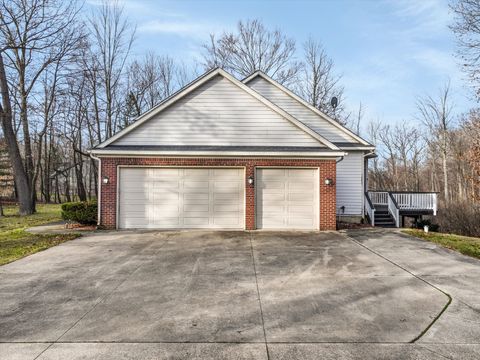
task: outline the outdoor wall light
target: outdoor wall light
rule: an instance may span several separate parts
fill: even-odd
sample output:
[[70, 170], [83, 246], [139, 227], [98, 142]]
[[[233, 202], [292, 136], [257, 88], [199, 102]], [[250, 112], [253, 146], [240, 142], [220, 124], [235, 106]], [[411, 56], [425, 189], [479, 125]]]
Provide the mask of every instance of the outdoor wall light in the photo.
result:
[[252, 186], [254, 183], [254, 178], [253, 176], [249, 176], [248, 179], [248, 184]]
[[109, 183], [109, 179], [108, 176], [104, 176], [102, 180], [103, 184], [108, 184]]
[[326, 178], [325, 181], [325, 185], [333, 185], [333, 180], [329, 178]]

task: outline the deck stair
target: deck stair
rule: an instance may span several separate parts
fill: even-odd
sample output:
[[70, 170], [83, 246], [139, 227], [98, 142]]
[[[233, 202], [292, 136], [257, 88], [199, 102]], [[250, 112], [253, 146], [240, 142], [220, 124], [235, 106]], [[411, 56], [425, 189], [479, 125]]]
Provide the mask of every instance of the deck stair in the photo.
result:
[[375, 216], [374, 214], [375, 220], [375, 226], [379, 227], [392, 228], [396, 227], [395, 220], [391, 214], [389, 213], [387, 209], [383, 210], [375, 211]]
[[365, 211], [372, 226], [387, 227], [402, 227], [406, 216], [417, 218], [423, 215], [436, 215], [437, 211], [437, 193], [431, 192], [400, 192], [378, 191], [369, 191], [365, 193]]

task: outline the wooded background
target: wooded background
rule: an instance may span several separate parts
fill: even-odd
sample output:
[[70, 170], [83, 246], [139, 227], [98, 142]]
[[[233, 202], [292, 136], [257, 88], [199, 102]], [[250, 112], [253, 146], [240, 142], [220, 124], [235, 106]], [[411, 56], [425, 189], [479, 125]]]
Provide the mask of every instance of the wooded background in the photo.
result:
[[[348, 109], [342, 101], [344, 90], [333, 61], [324, 50], [319, 39], [311, 38], [301, 45], [280, 30], [266, 28], [259, 20], [240, 21], [235, 31], [211, 35], [199, 49], [203, 60], [192, 66], [168, 55], [149, 52], [140, 57], [133, 57], [131, 51], [135, 38], [135, 26], [116, 2], [108, 1], [88, 15], [77, 1], [44, 0], [2, 0], [0, 10], [0, 112], [2, 127], [0, 135], [0, 198], [19, 201], [21, 215], [34, 213], [36, 202], [60, 202], [95, 198], [97, 191], [97, 164], [86, 151], [130, 124], [138, 116], [163, 100], [205, 71], [218, 66], [242, 79], [256, 70], [262, 70], [301, 96], [314, 106], [336, 119], [377, 146], [378, 157], [371, 161], [369, 188], [379, 190], [438, 191], [441, 199], [440, 221], [445, 229], [462, 220], [463, 213], [480, 222], [480, 109], [453, 109], [451, 99], [452, 88], [447, 82], [436, 93], [417, 98], [417, 115], [398, 124], [390, 124], [388, 119], [374, 120], [364, 118], [362, 103], [355, 109]], [[451, 3], [453, 15], [451, 29], [458, 39], [458, 54], [476, 99], [480, 96], [480, 27], [476, 21], [480, 16], [480, 0], [459, 0]], [[335, 96], [340, 100], [337, 109], [331, 108], [330, 99]], [[456, 211], [460, 211], [459, 216], [445, 216]]]

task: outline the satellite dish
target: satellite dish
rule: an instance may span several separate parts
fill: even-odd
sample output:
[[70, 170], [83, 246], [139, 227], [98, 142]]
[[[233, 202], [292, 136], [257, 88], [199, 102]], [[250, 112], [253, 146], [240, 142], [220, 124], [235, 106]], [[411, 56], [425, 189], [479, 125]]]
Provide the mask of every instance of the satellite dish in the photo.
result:
[[331, 98], [331, 102], [330, 103], [333, 109], [337, 109], [336, 108], [338, 104], [338, 98], [334, 96], [334, 97]]

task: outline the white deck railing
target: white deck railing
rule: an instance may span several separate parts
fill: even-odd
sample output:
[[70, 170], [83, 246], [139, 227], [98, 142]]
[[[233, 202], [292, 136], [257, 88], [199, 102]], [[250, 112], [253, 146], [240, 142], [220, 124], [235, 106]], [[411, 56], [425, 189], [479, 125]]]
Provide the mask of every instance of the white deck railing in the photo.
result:
[[396, 201], [400, 210], [432, 210], [435, 216], [437, 212], [437, 193], [392, 193], [392, 194]]
[[395, 225], [397, 228], [400, 227], [400, 218], [399, 209], [397, 205], [396, 206], [395, 201], [392, 195], [393, 194], [389, 194], [388, 199], [388, 210], [389, 212], [392, 216], [395, 222]]
[[369, 191], [368, 194], [369, 195], [371, 200], [374, 205], [385, 205], [385, 207], [388, 203], [388, 199], [389, 193], [385, 191], [386, 192], [376, 191]]
[[367, 192], [364, 194], [365, 198], [364, 200], [365, 204], [365, 209], [368, 215], [372, 226], [376, 225], [375, 224], [375, 207], [370, 198], [369, 197], [369, 193]]

